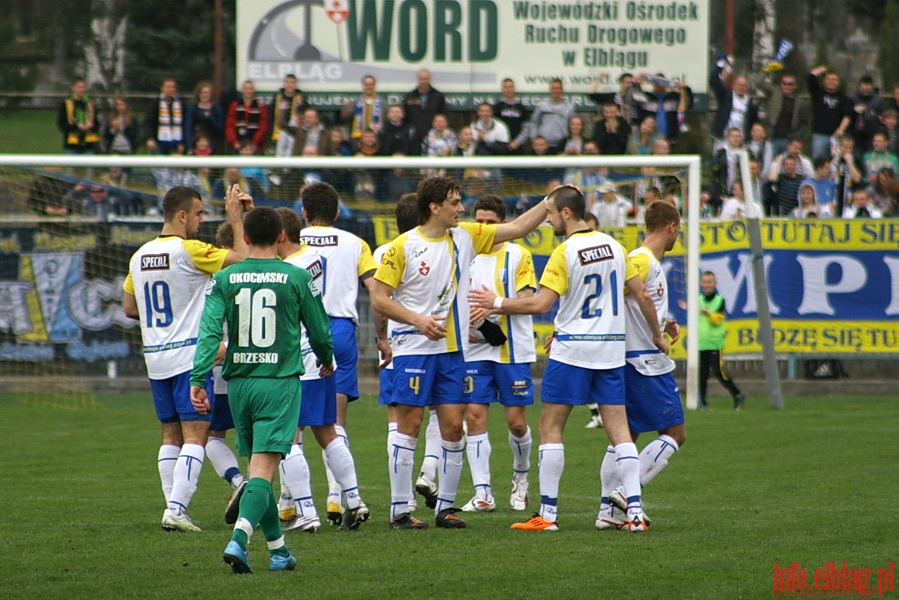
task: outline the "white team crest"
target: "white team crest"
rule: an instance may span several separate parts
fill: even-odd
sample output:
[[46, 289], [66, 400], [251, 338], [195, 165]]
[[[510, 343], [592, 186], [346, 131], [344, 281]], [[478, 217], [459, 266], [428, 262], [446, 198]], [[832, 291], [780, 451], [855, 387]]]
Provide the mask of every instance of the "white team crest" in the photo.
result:
[[313, 296], [320, 296], [320, 292], [314, 280], [310, 280], [308, 284], [308, 287]]

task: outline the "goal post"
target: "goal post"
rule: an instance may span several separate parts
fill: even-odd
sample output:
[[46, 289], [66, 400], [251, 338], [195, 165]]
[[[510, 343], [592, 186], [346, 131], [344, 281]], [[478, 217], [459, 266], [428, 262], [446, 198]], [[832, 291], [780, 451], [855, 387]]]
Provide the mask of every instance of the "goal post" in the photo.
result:
[[[672, 297], [670, 312], [686, 322], [683, 341], [673, 346], [672, 354], [682, 366], [687, 409], [698, 408], [698, 344], [692, 339], [697, 331], [700, 264], [700, 157], [695, 155], [641, 156], [606, 156], [346, 157], [168, 156], [0, 155], [0, 250], [24, 256], [14, 275], [0, 276], [0, 285], [33, 288], [22, 296], [42, 330], [20, 333], [26, 325], [13, 323], [0, 305], [0, 332], [15, 351], [0, 359], [0, 371], [16, 361], [17, 352], [26, 360], [25, 346], [36, 347], [57, 362], [65, 362], [58, 349], [65, 344], [68, 359], [77, 363], [73, 371], [125, 375], [137, 368], [135, 326], [116, 315], [128, 257], [140, 244], [157, 234], [162, 221], [159, 209], [163, 181], [195, 181], [185, 175], [200, 174], [201, 195], [208, 199], [212, 214], [201, 235], [210, 242], [216, 220], [223, 220], [221, 196], [214, 198], [212, 179], [223, 178], [228, 169], [241, 169], [241, 176], [260, 186], [261, 204], [293, 206], [304, 183], [321, 180], [334, 184], [341, 193], [343, 214], [352, 216], [340, 222], [374, 245], [390, 240], [395, 190], [412, 189], [422, 177], [439, 172], [461, 180], [467, 206], [483, 194], [496, 194], [505, 200], [511, 216], [543, 197], [554, 181], [574, 183], [586, 191], [588, 206], [599, 197], [596, 173], [637, 209], [642, 192], [663, 179], [676, 185], [673, 193], [683, 212], [682, 240], [665, 260]], [[50, 281], [43, 261], [48, 250], [73, 262], [66, 267], [81, 274], [83, 286], [72, 290], [58, 277]], [[560, 242], [546, 227], [521, 242], [532, 250], [539, 275], [551, 249]], [[127, 198], [97, 218], [82, 213], [91, 211], [91, 191], [96, 187]], [[604, 228], [632, 251], [642, 240], [642, 229], [631, 214], [626, 225]], [[69, 330], [63, 335], [52, 329], [65, 311]], [[360, 335], [360, 352], [372, 352], [367, 331]], [[538, 334], [552, 329], [549, 318], [534, 322]], [[77, 368], [78, 360], [94, 360], [93, 368]], [[126, 360], [121, 354], [128, 354], [129, 369], [116, 364]], [[73, 192], [81, 194], [73, 204]], [[36, 276], [34, 268], [45, 269]], [[110, 178], [112, 172], [123, 179]]]

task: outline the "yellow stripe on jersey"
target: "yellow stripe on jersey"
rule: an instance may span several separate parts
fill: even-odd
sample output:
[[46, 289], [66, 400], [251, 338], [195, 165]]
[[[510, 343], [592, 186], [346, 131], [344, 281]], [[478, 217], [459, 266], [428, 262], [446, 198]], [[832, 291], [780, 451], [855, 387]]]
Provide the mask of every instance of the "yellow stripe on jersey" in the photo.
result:
[[540, 285], [548, 288], [557, 293], [561, 298], [568, 289], [569, 280], [566, 256], [567, 248], [567, 243], [564, 242], [555, 248], [547, 261], [542, 275], [540, 279]]
[[[626, 268], [625, 281], [628, 281], [634, 277], [639, 276], [645, 285], [651, 266], [651, 258], [648, 254], [648, 249], [646, 253], [639, 250], [646, 250], [642, 247], [632, 252], [627, 256], [626, 263]], [[625, 285], [624, 293], [629, 296], [630, 290]]]
[[523, 251], [516, 274], [516, 291], [521, 291], [528, 288], [536, 290], [537, 284], [535, 270], [531, 253], [527, 251]]
[[185, 250], [198, 270], [211, 275], [216, 273], [222, 269], [229, 251], [198, 240], [182, 240], [182, 245]]
[[377, 265], [374, 261], [370, 247], [365, 241], [360, 239], [360, 252], [357, 263], [357, 274], [360, 278], [365, 275], [374, 271], [377, 269]]
[[463, 222], [458, 225], [467, 231], [473, 240], [474, 249], [476, 254], [483, 254], [488, 253], [494, 244], [495, 237], [497, 226], [492, 224], [475, 223]]
[[405, 244], [408, 239], [408, 233], [404, 233], [393, 240], [385, 251], [377, 268], [374, 278], [379, 281], [395, 289], [400, 286], [405, 269], [406, 260], [405, 257]]

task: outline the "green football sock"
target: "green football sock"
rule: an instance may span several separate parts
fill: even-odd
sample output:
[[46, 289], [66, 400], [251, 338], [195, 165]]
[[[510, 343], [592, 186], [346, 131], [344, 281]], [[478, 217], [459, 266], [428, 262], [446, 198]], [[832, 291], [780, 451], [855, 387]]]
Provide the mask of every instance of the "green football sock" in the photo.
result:
[[[255, 526], [261, 522], [271, 506], [275, 506], [275, 516], [276, 522], [278, 517], [276, 504], [270, 483], [261, 477], [250, 479], [240, 500], [239, 511], [239, 519], [244, 519]], [[249, 538], [246, 532], [235, 528], [232, 533], [232, 538], [245, 548]], [[263, 526], [264, 534], [267, 529]], [[269, 539], [267, 534], [265, 539]], [[280, 531], [280, 522], [278, 526]]]

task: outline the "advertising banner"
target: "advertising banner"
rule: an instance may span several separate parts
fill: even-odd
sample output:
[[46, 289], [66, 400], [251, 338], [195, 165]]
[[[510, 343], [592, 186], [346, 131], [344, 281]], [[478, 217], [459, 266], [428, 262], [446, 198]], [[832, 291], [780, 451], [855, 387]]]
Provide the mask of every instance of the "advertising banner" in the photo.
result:
[[[760, 221], [769, 306], [773, 322], [776, 352], [814, 354], [899, 353], [899, 220], [812, 220], [769, 219]], [[760, 354], [757, 307], [748, 232], [744, 221], [702, 223], [700, 270], [715, 272], [719, 291], [725, 300], [728, 316], [726, 353]], [[686, 260], [684, 247], [679, 242], [663, 261], [669, 283], [670, 317], [686, 325]], [[538, 279], [552, 249], [562, 241], [545, 225], [519, 242], [533, 253]], [[629, 226], [605, 230], [629, 251], [639, 246], [643, 235], [639, 227]], [[375, 219], [376, 240], [380, 243], [393, 239], [397, 234], [391, 219]], [[534, 321], [539, 338], [551, 333], [551, 315]], [[689, 333], [684, 329], [684, 341], [672, 346], [672, 357], [685, 358], [685, 345], [690, 343]]]
[[598, 92], [616, 91], [618, 76], [627, 71], [685, 81], [697, 95], [705, 95], [708, 75], [709, 1], [582, 0], [237, 0], [237, 80], [252, 79], [259, 91], [277, 91], [287, 73], [295, 74], [312, 107], [335, 108], [360, 93], [360, 79], [369, 73], [377, 79], [378, 89], [390, 103], [402, 102], [402, 95], [414, 89], [418, 69], [429, 68], [434, 86], [446, 95], [451, 108], [465, 109], [498, 97], [503, 78], [513, 78], [524, 104], [533, 104], [546, 96], [551, 78], [561, 78], [568, 96], [577, 104], [595, 107], [585, 96], [598, 77]]

